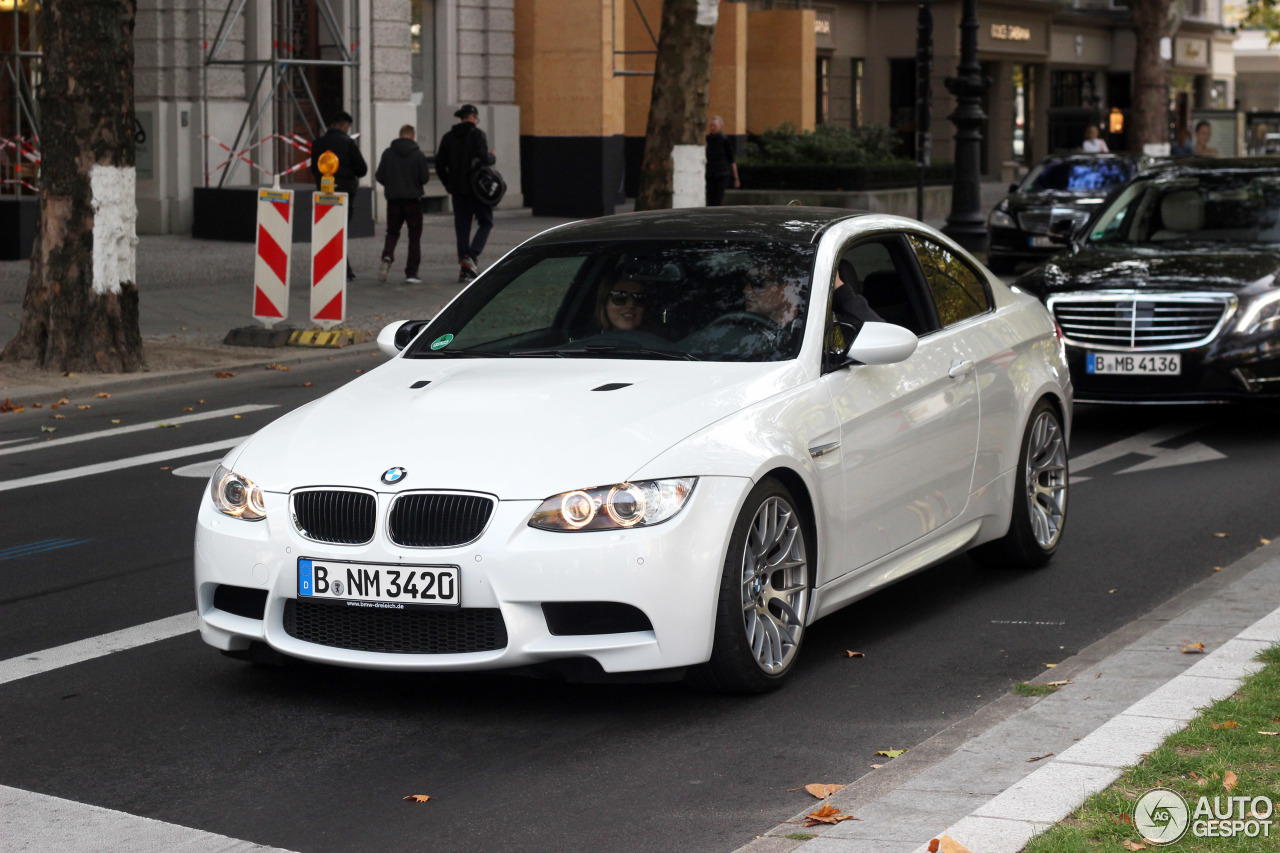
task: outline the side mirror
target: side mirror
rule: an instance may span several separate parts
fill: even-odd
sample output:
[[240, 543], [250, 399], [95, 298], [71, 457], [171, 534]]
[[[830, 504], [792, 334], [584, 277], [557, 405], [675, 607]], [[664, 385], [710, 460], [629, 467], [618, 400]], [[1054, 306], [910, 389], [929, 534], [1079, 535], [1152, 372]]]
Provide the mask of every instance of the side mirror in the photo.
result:
[[846, 351], [846, 357], [860, 363], [870, 365], [887, 365], [904, 361], [914, 353], [918, 345], [918, 337], [907, 329], [893, 324], [877, 322], [866, 322]]
[[390, 357], [394, 357], [409, 344], [418, 333], [427, 325], [429, 321], [417, 320], [394, 322], [384, 327], [378, 334], [377, 343], [380, 350]]
[[1075, 228], [1075, 224], [1069, 219], [1059, 219], [1051, 224], [1048, 235], [1050, 241], [1056, 244], [1063, 245], [1068, 245], [1071, 243]]

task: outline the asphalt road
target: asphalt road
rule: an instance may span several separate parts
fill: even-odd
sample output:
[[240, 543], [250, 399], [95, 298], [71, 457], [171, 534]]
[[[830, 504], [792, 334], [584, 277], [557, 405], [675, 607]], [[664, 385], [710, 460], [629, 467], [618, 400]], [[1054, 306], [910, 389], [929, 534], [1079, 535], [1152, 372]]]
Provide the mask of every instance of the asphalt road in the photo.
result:
[[[1078, 473], [1062, 550], [1046, 570], [1022, 573], [981, 569], [962, 556], [821, 620], [809, 631], [795, 680], [779, 693], [753, 698], [710, 696], [675, 685], [575, 685], [503, 674], [457, 675], [389, 674], [301, 665], [283, 668], [251, 666], [222, 657], [191, 633], [1, 684], [0, 783], [296, 851], [409, 850], [731, 851], [813, 801], [798, 787], [811, 782], [850, 782], [870, 771], [876, 751], [913, 745], [1155, 606], [1280, 533], [1272, 490], [1280, 463], [1273, 408], [1077, 408], [1072, 458], [1096, 462]], [[379, 363], [380, 358], [340, 356], [331, 361], [89, 400], [90, 410], [67, 406], [0, 415], [0, 662], [192, 610], [191, 540], [205, 476], [178, 476], [184, 466], [218, 459], [224, 450], [179, 454], [178, 449], [235, 439]], [[4, 483], [146, 454], [159, 454], [146, 464], [11, 489]], [[254, 404], [274, 407], [63, 444], [58, 440]], [[1173, 436], [1157, 445], [1135, 437], [1155, 428]], [[1128, 439], [1128, 449], [1112, 460], [1104, 450]], [[403, 802], [408, 794], [429, 794], [426, 805]]]

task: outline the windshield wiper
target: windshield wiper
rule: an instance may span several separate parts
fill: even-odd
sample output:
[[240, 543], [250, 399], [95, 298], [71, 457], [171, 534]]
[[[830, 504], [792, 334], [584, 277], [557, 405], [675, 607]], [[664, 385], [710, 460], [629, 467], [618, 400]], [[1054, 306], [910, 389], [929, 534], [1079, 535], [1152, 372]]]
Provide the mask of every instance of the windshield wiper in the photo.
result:
[[700, 361], [700, 358], [690, 353], [667, 351], [637, 347], [621, 347], [606, 345], [585, 345], [576, 347], [517, 350], [508, 353], [513, 356], [553, 356], [566, 358], [587, 356], [610, 355], [626, 357], [655, 357], [673, 360]]

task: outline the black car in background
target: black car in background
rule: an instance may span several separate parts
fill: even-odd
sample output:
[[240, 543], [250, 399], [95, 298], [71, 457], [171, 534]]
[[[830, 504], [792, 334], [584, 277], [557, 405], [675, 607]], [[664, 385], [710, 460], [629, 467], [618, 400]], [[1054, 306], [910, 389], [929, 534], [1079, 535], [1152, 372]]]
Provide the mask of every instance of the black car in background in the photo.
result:
[[988, 220], [989, 240], [988, 267], [996, 273], [1010, 273], [1019, 261], [1040, 261], [1062, 250], [1064, 243], [1049, 234], [1053, 224], [1066, 220], [1074, 230], [1083, 225], [1111, 192], [1134, 176], [1144, 161], [1139, 155], [1119, 154], [1069, 154], [1050, 156], [1034, 167], [1020, 184], [1012, 184], [1008, 195], [994, 208]]
[[1062, 331], [1077, 402], [1208, 402], [1280, 396], [1280, 158], [1262, 157], [1247, 159], [1190, 158], [1149, 168], [1115, 195], [1083, 234], [1077, 234], [1067, 250], [1019, 278], [1013, 285], [1044, 300]]

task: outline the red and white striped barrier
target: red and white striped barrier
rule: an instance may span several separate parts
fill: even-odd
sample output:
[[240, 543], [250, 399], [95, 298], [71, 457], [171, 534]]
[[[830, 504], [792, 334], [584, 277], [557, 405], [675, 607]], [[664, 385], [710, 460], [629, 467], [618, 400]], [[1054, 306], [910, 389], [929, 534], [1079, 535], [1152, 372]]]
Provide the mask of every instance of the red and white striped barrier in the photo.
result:
[[348, 197], [346, 193], [317, 193], [313, 194], [312, 257], [312, 283], [310, 304], [311, 320], [327, 330], [345, 321], [346, 311], [345, 289], [346, 291]]
[[258, 224], [255, 259], [253, 316], [269, 329], [288, 315], [289, 303], [288, 299], [291, 265], [293, 191], [259, 189], [257, 218]]

